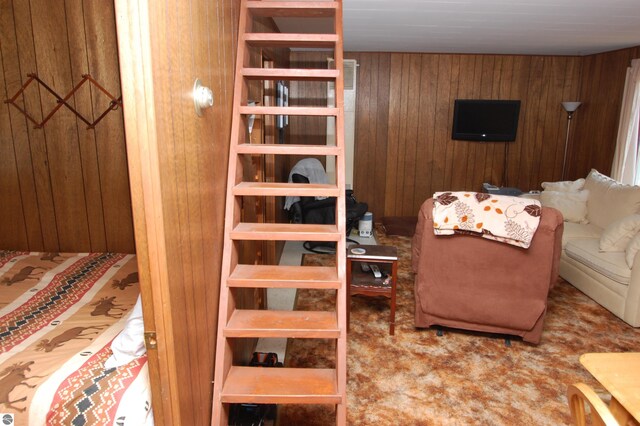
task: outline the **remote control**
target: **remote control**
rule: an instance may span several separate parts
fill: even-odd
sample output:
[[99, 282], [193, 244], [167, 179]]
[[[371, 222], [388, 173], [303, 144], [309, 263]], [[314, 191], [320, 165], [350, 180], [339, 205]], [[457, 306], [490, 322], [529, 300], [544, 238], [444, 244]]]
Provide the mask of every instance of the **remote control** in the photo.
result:
[[382, 276], [382, 275], [378, 266], [376, 265], [370, 265], [370, 268], [373, 273], [375, 278], [381, 278]]
[[362, 272], [366, 272], [365, 273], [370, 271], [370, 267], [369, 264], [362, 262], [364, 263], [360, 263]]

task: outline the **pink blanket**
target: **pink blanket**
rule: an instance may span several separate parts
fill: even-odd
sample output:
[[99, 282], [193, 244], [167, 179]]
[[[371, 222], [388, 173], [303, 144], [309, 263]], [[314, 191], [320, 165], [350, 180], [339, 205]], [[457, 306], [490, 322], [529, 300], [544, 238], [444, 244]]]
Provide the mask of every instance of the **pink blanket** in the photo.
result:
[[489, 239], [525, 248], [529, 247], [540, 221], [541, 206], [539, 201], [526, 198], [459, 191], [461, 192], [438, 192], [434, 194], [434, 206], [433, 210], [434, 230], [435, 235], [450, 235], [458, 233], [473, 234]]

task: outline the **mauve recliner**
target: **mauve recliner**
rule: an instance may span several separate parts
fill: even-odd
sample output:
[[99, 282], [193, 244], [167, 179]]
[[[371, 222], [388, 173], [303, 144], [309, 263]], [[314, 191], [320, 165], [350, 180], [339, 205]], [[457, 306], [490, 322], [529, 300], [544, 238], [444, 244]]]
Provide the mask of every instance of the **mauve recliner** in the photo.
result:
[[528, 249], [469, 235], [434, 236], [432, 218], [433, 200], [429, 199], [422, 205], [412, 245], [412, 266], [415, 273], [415, 327], [429, 327], [434, 325], [483, 332], [521, 336], [524, 341], [536, 344], [540, 342], [547, 306], [547, 298], [550, 288], [557, 282], [563, 227], [562, 214], [553, 208], [543, 207], [539, 226]]

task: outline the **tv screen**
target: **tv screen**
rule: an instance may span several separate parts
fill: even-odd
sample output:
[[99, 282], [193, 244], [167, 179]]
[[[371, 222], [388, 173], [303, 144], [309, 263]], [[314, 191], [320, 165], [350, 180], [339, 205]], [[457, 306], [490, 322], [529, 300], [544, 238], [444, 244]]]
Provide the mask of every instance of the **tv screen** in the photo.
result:
[[452, 139], [457, 140], [480, 141], [514, 141], [516, 137], [520, 106], [520, 100], [473, 100], [459, 99], [455, 101], [452, 135]]

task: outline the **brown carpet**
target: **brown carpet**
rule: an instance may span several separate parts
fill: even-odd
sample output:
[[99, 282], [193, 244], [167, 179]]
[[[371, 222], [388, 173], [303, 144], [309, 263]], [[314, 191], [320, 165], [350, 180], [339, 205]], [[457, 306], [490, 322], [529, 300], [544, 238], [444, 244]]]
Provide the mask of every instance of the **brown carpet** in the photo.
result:
[[[410, 238], [388, 237], [378, 230], [379, 243], [398, 246], [400, 259], [395, 337], [388, 334], [388, 300], [353, 296], [352, 301], [351, 328], [348, 340], [348, 423], [352, 425], [557, 425], [571, 423], [565, 395], [567, 384], [584, 381], [599, 392], [605, 392], [579, 363], [579, 355], [588, 352], [640, 351], [640, 330], [628, 326], [562, 279], [551, 291], [545, 328], [540, 345], [534, 346], [515, 339], [510, 347], [505, 346], [505, 339], [449, 330], [441, 338], [432, 330], [414, 328], [413, 278], [410, 268]], [[334, 355], [333, 342], [308, 339], [291, 339], [286, 361], [289, 367], [320, 367], [333, 366]], [[279, 419], [280, 425], [334, 425], [333, 409], [322, 406], [280, 406]], [[297, 309], [319, 309], [319, 305], [332, 306], [335, 295], [325, 291], [300, 290], [298, 296]], [[333, 260], [331, 255], [306, 255], [305, 264], [327, 264]]]

